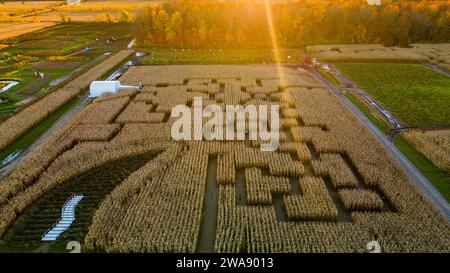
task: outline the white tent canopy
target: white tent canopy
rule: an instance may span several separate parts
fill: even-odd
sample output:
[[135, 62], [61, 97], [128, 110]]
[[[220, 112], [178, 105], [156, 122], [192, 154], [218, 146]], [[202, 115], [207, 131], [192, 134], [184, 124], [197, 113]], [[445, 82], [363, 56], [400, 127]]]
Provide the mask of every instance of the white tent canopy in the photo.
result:
[[115, 94], [123, 90], [131, 90], [140, 91], [140, 86], [131, 86], [121, 85], [120, 81], [93, 81], [90, 85], [90, 97], [95, 98], [100, 96], [103, 94], [110, 93]]

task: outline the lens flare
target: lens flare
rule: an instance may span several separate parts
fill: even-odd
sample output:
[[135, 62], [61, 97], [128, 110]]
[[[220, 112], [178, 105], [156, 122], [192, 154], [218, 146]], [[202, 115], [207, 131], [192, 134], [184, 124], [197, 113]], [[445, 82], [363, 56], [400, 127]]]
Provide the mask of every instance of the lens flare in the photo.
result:
[[269, 1], [270, 0], [264, 0], [264, 4], [267, 22], [270, 37], [275, 61], [276, 61], [276, 66], [277, 74], [280, 79], [280, 83], [284, 83], [284, 77], [282, 68], [281, 64], [281, 60], [279, 48], [276, 35], [276, 32], [273, 21], [271, 7]]

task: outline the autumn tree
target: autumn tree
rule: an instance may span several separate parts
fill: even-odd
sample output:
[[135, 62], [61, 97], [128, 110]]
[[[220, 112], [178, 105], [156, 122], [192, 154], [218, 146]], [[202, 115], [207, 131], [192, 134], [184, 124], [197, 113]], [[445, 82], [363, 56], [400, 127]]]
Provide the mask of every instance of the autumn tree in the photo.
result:
[[296, 47], [311, 44], [356, 43], [382, 43], [390, 46], [395, 45], [406, 46], [415, 42], [447, 42], [450, 38], [450, 5], [448, 1], [435, 1], [431, 0], [413, 1], [402, 0], [385, 2], [380, 6], [368, 6], [365, 0], [319, 1], [272, 2], [270, 6], [275, 33], [270, 33], [267, 12], [263, 3], [242, 1], [236, 2], [170, 0], [158, 6], [153, 6], [140, 11], [136, 17], [135, 30], [138, 44], [169, 46], [236, 47], [244, 46], [257, 47], [271, 47], [271, 35], [275, 36], [280, 46], [287, 47]]

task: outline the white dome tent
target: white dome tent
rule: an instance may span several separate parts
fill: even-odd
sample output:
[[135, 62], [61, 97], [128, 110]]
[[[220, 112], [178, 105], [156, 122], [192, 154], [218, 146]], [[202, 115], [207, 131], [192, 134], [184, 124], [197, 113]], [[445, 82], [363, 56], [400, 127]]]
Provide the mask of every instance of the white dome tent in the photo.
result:
[[121, 85], [120, 81], [93, 81], [90, 85], [90, 96], [91, 98], [95, 98], [107, 93], [114, 94], [116, 94], [123, 90], [131, 90], [140, 91], [141, 87], [142, 86], [133, 86]]

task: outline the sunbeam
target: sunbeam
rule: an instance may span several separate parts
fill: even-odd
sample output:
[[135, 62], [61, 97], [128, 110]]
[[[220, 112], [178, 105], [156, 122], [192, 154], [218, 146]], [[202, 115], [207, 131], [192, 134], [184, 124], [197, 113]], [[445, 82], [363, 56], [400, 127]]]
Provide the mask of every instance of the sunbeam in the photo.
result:
[[271, 7], [269, 1], [270, 0], [264, 0], [264, 4], [266, 16], [267, 23], [269, 31], [269, 35], [270, 35], [273, 52], [276, 63], [276, 68], [278, 77], [280, 78], [280, 82], [283, 83], [284, 81], [284, 77], [282, 68], [281, 63], [281, 59], [277, 39], [275, 27], [273, 21]]

